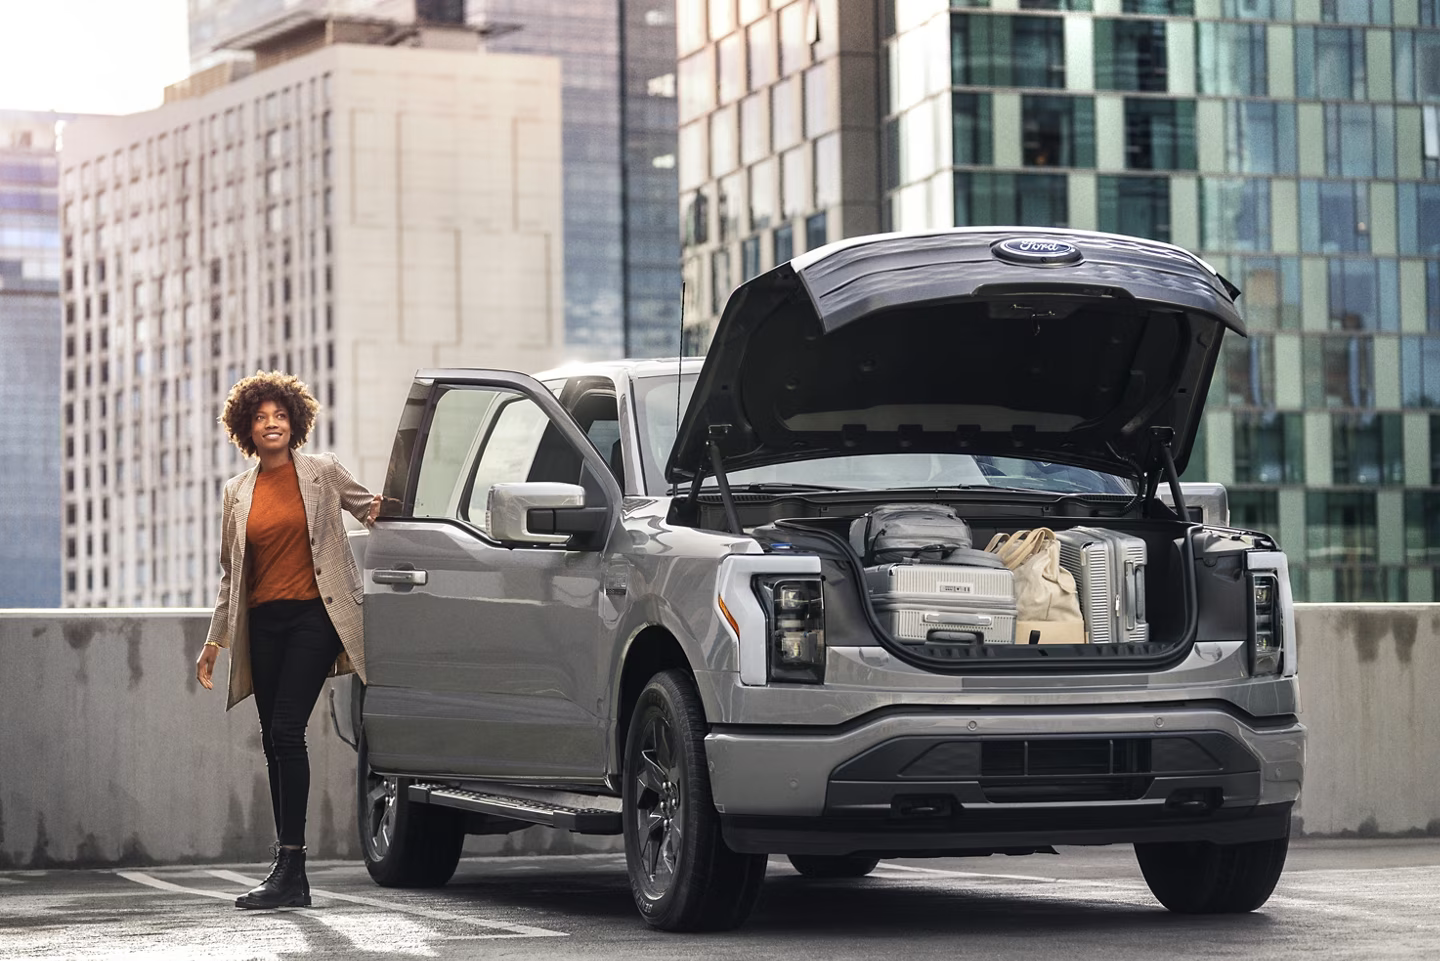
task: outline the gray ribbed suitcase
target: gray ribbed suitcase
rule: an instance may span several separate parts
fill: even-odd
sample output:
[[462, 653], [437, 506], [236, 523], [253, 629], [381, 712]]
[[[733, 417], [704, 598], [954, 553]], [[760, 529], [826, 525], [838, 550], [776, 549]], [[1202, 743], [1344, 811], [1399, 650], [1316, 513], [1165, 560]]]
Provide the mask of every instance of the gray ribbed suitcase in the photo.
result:
[[1145, 604], [1145, 572], [1147, 561], [1147, 551], [1144, 539], [1110, 530], [1087, 527], [1078, 527], [1055, 532], [1059, 543], [1061, 565], [1074, 576], [1090, 643], [1146, 642], [1149, 638]]
[[1012, 572], [1002, 566], [997, 568], [948, 564], [900, 564], [866, 568], [866, 578], [874, 609], [895, 639], [911, 643], [962, 643], [1013, 644], [1016, 612]]

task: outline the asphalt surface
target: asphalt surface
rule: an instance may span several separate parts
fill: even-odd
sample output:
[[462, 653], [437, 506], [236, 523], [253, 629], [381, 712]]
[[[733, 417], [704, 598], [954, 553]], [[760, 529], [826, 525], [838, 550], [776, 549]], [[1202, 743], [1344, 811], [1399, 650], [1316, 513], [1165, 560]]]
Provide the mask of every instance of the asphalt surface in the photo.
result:
[[670, 935], [647, 930], [632, 906], [621, 855], [466, 859], [446, 889], [402, 892], [374, 886], [358, 862], [319, 862], [310, 867], [314, 908], [247, 913], [232, 907], [233, 897], [265, 872], [265, 865], [0, 873], [0, 959], [144, 959], [150, 961], [245, 961], [249, 959], [390, 957], [591, 959], [758, 958], [837, 961], [846, 958], [993, 959], [1101, 958], [1105, 961], [1252, 958], [1440, 959], [1440, 842], [1422, 841], [1301, 841], [1293, 844], [1286, 875], [1267, 906], [1245, 916], [1192, 918], [1169, 914], [1150, 897], [1128, 847], [1062, 849], [1061, 856], [886, 862], [867, 880], [828, 882], [803, 879], [782, 859], [773, 859], [759, 906], [744, 929], [720, 935]]

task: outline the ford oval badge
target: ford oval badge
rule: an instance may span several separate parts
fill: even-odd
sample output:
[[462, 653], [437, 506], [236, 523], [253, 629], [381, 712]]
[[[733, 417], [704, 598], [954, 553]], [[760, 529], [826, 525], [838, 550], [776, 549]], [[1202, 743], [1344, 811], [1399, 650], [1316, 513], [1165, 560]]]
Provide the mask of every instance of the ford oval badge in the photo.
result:
[[1080, 250], [1072, 244], [1060, 240], [1043, 237], [1021, 237], [1003, 240], [993, 245], [992, 250], [997, 258], [1013, 264], [1032, 266], [1066, 266], [1078, 263], [1083, 259]]

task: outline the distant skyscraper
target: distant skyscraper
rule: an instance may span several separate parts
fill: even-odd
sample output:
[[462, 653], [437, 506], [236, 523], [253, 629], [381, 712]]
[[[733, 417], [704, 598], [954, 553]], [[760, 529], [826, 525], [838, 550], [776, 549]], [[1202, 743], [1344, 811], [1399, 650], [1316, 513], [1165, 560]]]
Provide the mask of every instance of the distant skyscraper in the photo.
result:
[[199, 70], [237, 55], [213, 48], [228, 37], [286, 12], [321, 10], [398, 19], [451, 20], [461, 14], [485, 30], [487, 51], [553, 55], [562, 59], [565, 239], [564, 247], [566, 343], [572, 357], [656, 356], [676, 353], [679, 343], [680, 255], [676, 176], [675, 0], [469, 0], [468, 6], [460, 0], [190, 0], [191, 63]]
[[56, 137], [66, 118], [52, 113], [0, 111], [0, 452], [0, 593], [0, 607], [58, 607], [61, 597], [60, 398], [61, 380], [60, 235], [58, 219]]
[[[562, 360], [560, 63], [552, 58], [478, 54], [470, 29], [415, 30], [404, 46], [363, 45], [374, 23], [302, 16], [252, 33], [256, 72], [199, 96], [182, 96], [147, 114], [82, 121], [67, 129], [61, 174], [63, 323], [56, 307], [50, 322], [64, 337], [64, 605], [68, 606], [191, 606], [211, 603], [218, 578], [219, 499], [223, 481], [249, 465], [225, 439], [217, 420], [230, 384], [259, 368], [288, 370], [306, 380], [323, 407], [307, 449], [332, 450], [373, 490], [383, 484], [397, 421], [416, 368], [450, 366], [544, 368]], [[326, 46], [325, 38], [358, 38]]]
[[1319, 601], [1440, 601], [1440, 4], [1433, 0], [873, 0], [679, 0], [680, 172], [686, 227], [687, 345], [701, 352], [734, 285], [818, 244], [880, 229], [910, 230], [975, 225], [1067, 226], [1151, 237], [1195, 250], [1240, 287], [1249, 338], [1228, 336], [1186, 477], [1226, 483], [1234, 523], [1274, 532], [1289, 553], [1296, 599]]

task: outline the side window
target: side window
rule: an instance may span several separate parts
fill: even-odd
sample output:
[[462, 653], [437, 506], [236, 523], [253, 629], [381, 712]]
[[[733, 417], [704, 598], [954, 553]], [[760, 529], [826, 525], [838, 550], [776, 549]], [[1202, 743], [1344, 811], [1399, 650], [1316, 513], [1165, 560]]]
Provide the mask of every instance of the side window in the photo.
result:
[[550, 423], [541, 409], [529, 399], [518, 395], [506, 399], [500, 406], [478, 455], [468, 504], [467, 519], [480, 528], [488, 531], [486, 512], [489, 491], [494, 484], [523, 482], [534, 479], [530, 476], [541, 441]]
[[617, 410], [617, 401], [612, 393], [593, 391], [583, 395], [573, 406], [572, 413], [577, 423], [609, 466], [621, 489], [625, 489], [625, 478], [620, 438], [621, 434]]
[[504, 391], [459, 388], [445, 390], [437, 401], [425, 440], [417, 481], [412, 517], [460, 517], [458, 511], [468, 473], [483, 427], [502, 398], [518, 396]]
[[[582, 453], [560, 430], [534, 400], [514, 390], [458, 387], [445, 388], [435, 403], [420, 460], [412, 516], [456, 518], [488, 532], [487, 506], [490, 490], [495, 484], [545, 481], [584, 485], [589, 496], [599, 495], [603, 490], [586, 468]], [[612, 423], [610, 432], [618, 439], [618, 424]], [[603, 423], [595, 428], [604, 432]]]

